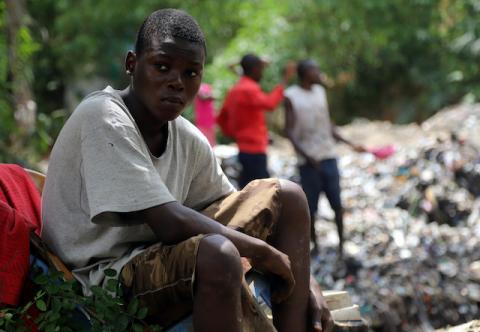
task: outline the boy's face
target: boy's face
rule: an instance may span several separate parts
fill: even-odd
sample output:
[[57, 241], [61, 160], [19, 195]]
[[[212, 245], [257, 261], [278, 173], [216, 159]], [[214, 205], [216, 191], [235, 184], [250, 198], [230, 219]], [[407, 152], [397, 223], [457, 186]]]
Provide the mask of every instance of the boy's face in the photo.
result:
[[251, 76], [255, 81], [260, 82], [263, 76], [263, 72], [264, 72], [266, 66], [263, 62], [259, 62], [252, 70], [252, 74]]
[[305, 78], [307, 82], [314, 83], [318, 83], [320, 79], [320, 71], [317, 65], [311, 65], [306, 72]]
[[163, 40], [153, 40], [151, 46], [142, 51], [139, 57], [132, 53], [128, 53], [126, 64], [132, 75], [132, 88], [137, 97], [154, 118], [161, 122], [171, 121], [178, 117], [189, 103], [191, 103], [199, 88], [202, 78], [205, 55], [204, 49], [202, 45], [177, 38], [173, 39], [168, 38]]

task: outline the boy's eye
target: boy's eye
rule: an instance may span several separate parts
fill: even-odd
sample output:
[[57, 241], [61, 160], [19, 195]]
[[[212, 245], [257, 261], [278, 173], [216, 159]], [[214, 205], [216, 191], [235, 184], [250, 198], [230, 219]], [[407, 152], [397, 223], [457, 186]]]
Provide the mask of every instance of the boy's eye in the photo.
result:
[[193, 70], [188, 70], [186, 73], [188, 77], [196, 77], [198, 76], [198, 72]]
[[167, 71], [168, 69], [168, 67], [166, 65], [162, 64], [156, 64], [157, 69], [161, 71]]

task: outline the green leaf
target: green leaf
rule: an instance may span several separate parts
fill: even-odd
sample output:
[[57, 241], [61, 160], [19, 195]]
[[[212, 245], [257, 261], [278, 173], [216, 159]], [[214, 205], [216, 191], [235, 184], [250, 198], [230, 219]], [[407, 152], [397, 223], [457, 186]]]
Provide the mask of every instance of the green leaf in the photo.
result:
[[54, 313], [50, 316], [48, 320], [51, 322], [55, 322], [59, 320], [61, 316], [60, 315], [57, 311], [56, 313]]
[[51, 303], [51, 310], [55, 312], [59, 312], [61, 310], [62, 306], [62, 302], [61, 300], [57, 298], [53, 298], [53, 299]]
[[101, 287], [97, 286], [92, 286], [90, 289], [93, 294], [98, 297], [100, 297], [104, 294], [104, 290]]
[[45, 295], [47, 293], [43, 290], [39, 290], [35, 296], [35, 299], [37, 299]]
[[60, 287], [63, 291], [68, 292], [72, 290], [73, 288], [73, 283], [71, 282], [62, 282], [61, 284], [60, 282]]
[[48, 291], [46, 292], [52, 295], [57, 294], [59, 291], [60, 290], [58, 285], [54, 284], [49, 284], [45, 286], [45, 290]]
[[137, 323], [134, 323], [132, 327], [133, 327], [133, 331], [136, 332], [143, 332], [143, 326]]
[[46, 303], [42, 299], [38, 299], [36, 302], [36, 307], [41, 311], [46, 311], [47, 309]]
[[110, 279], [107, 281], [106, 288], [107, 290], [111, 292], [116, 292], [117, 290], [118, 285], [118, 281], [115, 279]]
[[115, 276], [116, 278], [117, 274], [116, 270], [112, 269], [106, 269], [104, 272], [105, 276], [114, 278]]
[[129, 304], [127, 308], [127, 311], [129, 315], [133, 316], [137, 312], [139, 304], [139, 302], [137, 298], [134, 298]]
[[122, 315], [118, 320], [120, 325], [123, 330], [126, 330], [129, 323], [129, 321], [128, 316], [124, 315]]
[[96, 319], [97, 317], [99, 321], [104, 320], [105, 316], [104, 312], [97, 312], [96, 315]]
[[38, 284], [39, 285], [43, 285], [47, 284], [49, 280], [47, 276], [43, 274], [39, 275], [34, 278], [34, 283]]
[[146, 318], [146, 317], [148, 313], [148, 308], [144, 307], [142, 308], [140, 308], [137, 313], [136, 317], [141, 320]]
[[63, 279], [64, 275], [63, 272], [54, 270], [55, 271], [50, 271], [50, 278], [53, 279]]
[[50, 324], [46, 326], [45, 331], [46, 332], [53, 332], [57, 331], [57, 328], [55, 324]]
[[[26, 313], [33, 303], [30, 301], [20, 310], [20, 314], [23, 315]], [[0, 324], [1, 326], [1, 322]]]
[[74, 302], [69, 301], [65, 301], [64, 304], [65, 309], [72, 311], [75, 309], [76, 305], [76, 303]]
[[105, 317], [107, 320], [108, 321], [112, 322], [116, 322], [118, 318], [118, 312], [114, 312], [116, 311], [110, 309], [105, 311]]

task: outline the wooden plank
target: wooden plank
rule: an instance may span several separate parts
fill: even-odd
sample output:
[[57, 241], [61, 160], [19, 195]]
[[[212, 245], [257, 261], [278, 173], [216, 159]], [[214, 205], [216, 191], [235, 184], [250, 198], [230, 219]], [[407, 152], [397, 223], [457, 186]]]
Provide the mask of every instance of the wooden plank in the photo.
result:
[[346, 321], [357, 320], [361, 320], [361, 317], [358, 305], [352, 305], [352, 306], [330, 311], [333, 319], [335, 320], [333, 321]]
[[323, 291], [322, 294], [326, 302], [329, 309], [330, 311], [335, 310], [343, 308], [350, 307], [353, 305], [351, 298], [347, 291], [340, 291], [326, 290], [328, 291]]
[[452, 327], [449, 327], [441, 329], [436, 330], [436, 332], [480, 332], [480, 320], [475, 320], [464, 324]]

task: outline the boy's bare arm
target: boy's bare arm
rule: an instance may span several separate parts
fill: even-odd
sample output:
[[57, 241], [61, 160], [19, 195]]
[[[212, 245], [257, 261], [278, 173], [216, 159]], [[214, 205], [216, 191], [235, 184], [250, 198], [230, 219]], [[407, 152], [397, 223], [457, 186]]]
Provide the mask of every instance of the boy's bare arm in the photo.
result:
[[336, 126], [332, 123], [331, 126], [332, 135], [334, 138], [336, 140], [346, 144], [351, 147], [351, 148], [357, 152], [365, 152], [366, 150], [362, 145], [358, 145], [344, 138], [339, 132]]
[[123, 218], [132, 218], [135, 220], [144, 220], [151, 228], [161, 243], [168, 244], [176, 244], [198, 234], [219, 234], [224, 236], [230, 240], [237, 248], [241, 256], [246, 257], [251, 259], [252, 266], [261, 271], [277, 275], [285, 281], [287, 286], [278, 299], [279, 302], [288, 297], [292, 290], [295, 282], [292, 273], [288, 256], [263, 241], [234, 230], [219, 223], [194, 210], [184, 206], [177, 202], [172, 202], [139, 211], [127, 213], [122, 213]]

